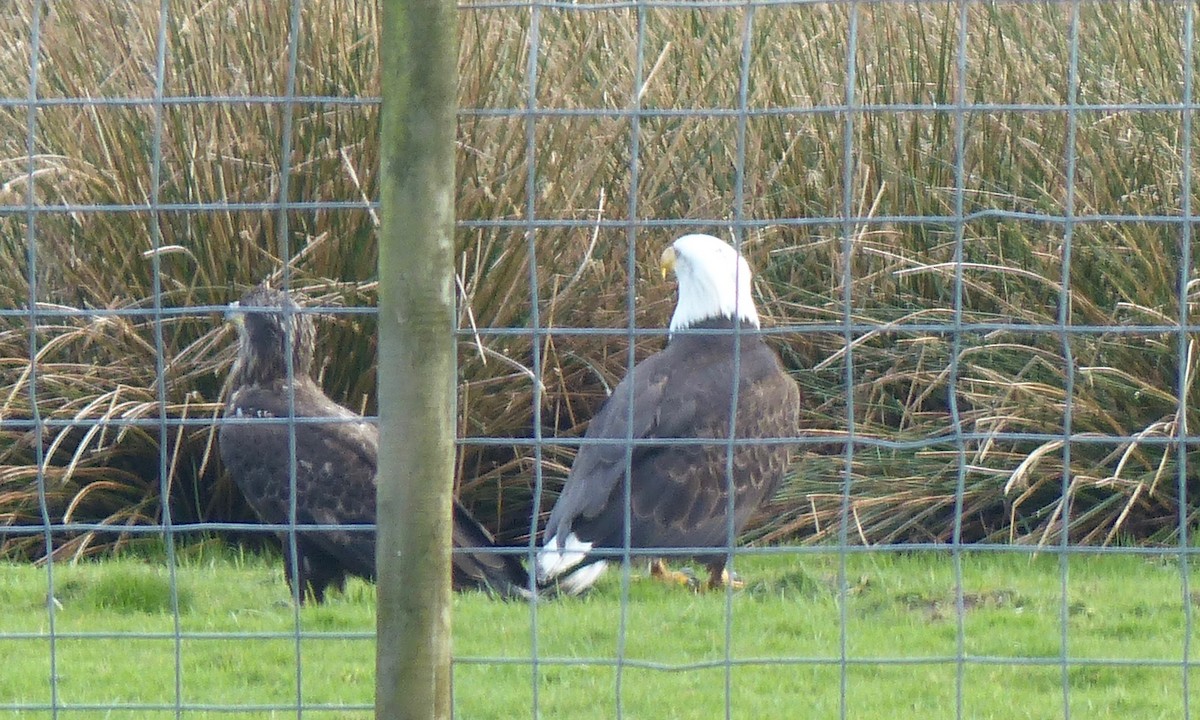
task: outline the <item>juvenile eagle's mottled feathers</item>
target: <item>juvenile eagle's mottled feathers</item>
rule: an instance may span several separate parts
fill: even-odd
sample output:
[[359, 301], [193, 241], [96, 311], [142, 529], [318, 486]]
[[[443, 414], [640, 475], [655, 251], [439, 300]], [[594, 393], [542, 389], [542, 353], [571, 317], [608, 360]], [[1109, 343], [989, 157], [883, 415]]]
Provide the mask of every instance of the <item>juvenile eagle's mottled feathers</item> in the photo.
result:
[[[219, 434], [221, 459], [258, 518], [269, 525], [289, 525], [291, 516], [292, 470], [288, 419], [294, 428], [296, 555], [293, 562], [288, 532], [280, 532], [287, 579], [303, 600], [309, 596], [321, 603], [329, 586], [341, 589], [348, 575], [375, 580], [375, 530], [347, 527], [305, 529], [312, 525], [350, 526], [376, 523], [376, 460], [380, 437], [375, 425], [329, 399], [309, 374], [313, 365], [314, 322], [284, 293], [258, 285], [231, 308], [230, 315], [239, 329], [239, 351], [230, 378], [231, 393]], [[505, 596], [525, 594], [526, 573], [514, 556], [478, 552], [456, 552], [453, 557], [453, 583], [456, 588], [486, 588]], [[484, 549], [495, 546], [490, 535], [458, 502], [454, 502], [454, 547]], [[290, 375], [287, 359], [291, 353]]]

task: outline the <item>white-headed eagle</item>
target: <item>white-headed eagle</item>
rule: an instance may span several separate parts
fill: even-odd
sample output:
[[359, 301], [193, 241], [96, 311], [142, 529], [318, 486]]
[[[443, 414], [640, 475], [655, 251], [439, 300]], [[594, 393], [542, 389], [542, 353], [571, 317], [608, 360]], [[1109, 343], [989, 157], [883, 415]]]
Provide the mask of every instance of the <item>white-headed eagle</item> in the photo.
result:
[[[800, 390], [758, 332], [759, 318], [751, 294], [751, 272], [747, 262], [731, 245], [713, 236], [693, 234], [678, 238], [662, 255], [663, 275], [673, 270], [678, 282], [678, 296], [666, 348], [635, 365], [592, 419], [562, 491], [550, 515], [536, 561], [538, 584], [577, 594], [595, 583], [607, 561], [596, 550], [619, 551], [626, 546], [626, 474], [628, 469], [629, 546], [633, 548], [713, 548], [713, 553], [696, 552], [695, 557], [710, 571], [709, 587], [718, 587], [730, 580], [725, 568], [729, 542], [729, 489], [733, 491], [732, 531], [736, 537], [762, 502], [776, 490], [787, 468], [797, 432]], [[667, 572], [660, 558], [651, 564], [653, 574], [679, 581], [687, 576]], [[728, 472], [731, 427], [735, 439], [765, 442], [733, 445], [731, 478]], [[734, 324], [750, 332], [738, 333], [736, 361]], [[730, 423], [737, 388], [735, 422]], [[672, 445], [673, 439], [694, 441]], [[587, 443], [599, 439], [619, 442]]]
[[[292, 469], [288, 423], [294, 425], [296, 558], [292, 557], [288, 532], [281, 532], [286, 580], [303, 601], [309, 597], [321, 603], [329, 585], [342, 590], [347, 575], [375, 580], [375, 530], [327, 527], [311, 529], [305, 526], [373, 525], [376, 520], [376, 462], [379, 439], [378, 427], [328, 398], [310, 375], [314, 352], [315, 329], [311, 315], [305, 313], [284, 293], [260, 284], [232, 305], [229, 315], [239, 329], [238, 355], [230, 375], [231, 393], [219, 434], [220, 458], [259, 519], [269, 525], [291, 525]], [[472, 549], [453, 553], [452, 580], [455, 589], [482, 588], [507, 596], [525, 596], [528, 576], [516, 556], [485, 552], [495, 545], [490, 535], [457, 500], [453, 508], [453, 546]], [[287, 348], [291, 348], [290, 384]]]

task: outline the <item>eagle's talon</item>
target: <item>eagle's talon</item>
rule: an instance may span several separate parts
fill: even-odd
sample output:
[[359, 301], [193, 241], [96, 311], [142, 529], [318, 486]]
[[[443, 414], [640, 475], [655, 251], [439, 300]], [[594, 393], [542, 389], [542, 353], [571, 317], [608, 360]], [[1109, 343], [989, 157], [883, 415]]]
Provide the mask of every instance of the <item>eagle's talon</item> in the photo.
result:
[[669, 584], [686, 586], [692, 589], [699, 589], [699, 582], [694, 572], [689, 568], [685, 568], [681, 570], [670, 570], [662, 559], [657, 559], [651, 563], [650, 571], [652, 577]]
[[715, 571], [711, 571], [708, 588], [714, 590], [722, 589], [728, 586], [735, 590], [739, 590], [745, 587], [745, 583], [737, 573], [722, 569], [719, 573]]

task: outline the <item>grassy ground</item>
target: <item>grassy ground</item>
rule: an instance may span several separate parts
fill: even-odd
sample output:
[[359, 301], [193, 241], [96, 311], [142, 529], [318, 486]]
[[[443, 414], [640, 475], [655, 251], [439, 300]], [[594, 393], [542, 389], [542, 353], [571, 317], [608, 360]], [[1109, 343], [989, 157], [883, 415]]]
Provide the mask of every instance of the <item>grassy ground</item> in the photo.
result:
[[[1064, 676], [1072, 714], [1090, 718], [1179, 717], [1184, 703], [1183, 672], [1179, 665], [1188, 634], [1178, 561], [1142, 555], [1070, 557], [1064, 599], [1057, 556], [975, 552], [962, 557], [964, 615], [956, 613], [954, 560], [946, 552], [872, 553], [847, 557], [845, 702], [848, 716], [891, 718], [955, 717], [959, 642], [968, 661], [962, 668], [962, 718], [1047, 718], [1063, 716]], [[458, 718], [531, 717], [535, 692], [542, 717], [611, 718], [620, 705], [627, 717], [713, 718], [721, 716], [725, 702], [726, 617], [732, 617], [730, 704], [734, 717], [837, 717], [841, 701], [839, 555], [812, 551], [799, 555], [761, 555], [738, 558], [747, 586], [728, 601], [723, 594], [698, 595], [646, 581], [636, 572], [625, 604], [617, 572], [588, 597], [538, 604], [504, 603], [473, 593], [455, 599], [455, 705]], [[304, 635], [298, 646], [293, 630], [296, 617], [276, 562], [258, 557], [187, 557], [177, 571], [175, 597], [164, 565], [129, 559], [54, 568], [58, 701], [70, 705], [166, 705], [160, 713], [143, 707], [71, 712], [64, 717], [144, 718], [174, 714], [177, 652], [186, 717], [286, 717], [296, 712], [261, 707], [295, 705], [299, 651], [303, 700], [307, 717], [368, 718], [373, 684], [373, 601], [370, 587], [358, 582], [325, 607], [305, 608], [298, 615]], [[13, 564], [0, 572], [0, 657], [7, 658], [0, 680], [0, 704], [48, 704], [50, 651], [45, 569]], [[1060, 660], [1063, 616], [1068, 637], [1066, 670]], [[20, 710], [9, 717], [50, 718], [49, 711]], [[251, 707], [235, 713], [206, 710], [211, 705]], [[529, 662], [534, 636], [541, 663], [535, 672]]]

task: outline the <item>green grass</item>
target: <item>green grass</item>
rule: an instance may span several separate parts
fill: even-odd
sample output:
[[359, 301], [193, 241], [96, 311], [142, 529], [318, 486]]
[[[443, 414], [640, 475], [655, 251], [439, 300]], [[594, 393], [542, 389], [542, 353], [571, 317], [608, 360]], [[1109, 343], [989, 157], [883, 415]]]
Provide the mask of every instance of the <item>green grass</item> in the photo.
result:
[[[591, 596], [538, 604], [535, 625], [530, 606], [471, 593], [454, 597], [455, 707], [459, 718], [531, 717], [534, 672], [529, 663], [535, 627], [538, 646], [537, 694], [542, 717], [611, 718], [617, 710], [618, 657], [622, 659], [620, 700], [627, 717], [713, 718], [722, 715], [725, 699], [725, 618], [732, 617], [730, 701], [735, 717], [834, 717], [839, 712], [841, 621], [838, 554], [819, 551], [796, 555], [743, 556], [736, 565], [748, 584], [728, 604], [723, 593], [700, 595], [652, 583], [635, 571], [624, 613], [619, 573], [610, 573]], [[1184, 699], [1181, 668], [1103, 664], [1111, 660], [1178, 662], [1187, 636], [1178, 561], [1144, 556], [1071, 556], [1064, 606], [1057, 556], [975, 552], [963, 556], [962, 648], [969, 658], [961, 675], [964, 718], [1048, 718], [1062, 715], [1061, 619], [1065, 607], [1068, 637], [1066, 678], [1072, 712], [1089, 718], [1178, 717]], [[177, 603], [183, 700], [187, 705], [285, 705], [297, 701], [295, 616], [276, 560], [254, 556], [215, 556], [187, 552], [176, 573], [176, 596], [163, 564], [127, 559], [55, 567], [58, 694], [62, 704], [174, 704]], [[959, 630], [952, 556], [942, 552], [875, 553], [846, 558], [846, 704], [850, 717], [910, 718], [955, 716]], [[303, 702], [330, 707], [310, 717], [367, 718], [370, 713], [343, 707], [370, 703], [373, 689], [373, 591], [357, 581], [328, 605], [300, 610]], [[0, 657], [7, 658], [0, 681], [2, 703], [48, 703], [49, 654], [46, 569], [14, 564], [0, 571]], [[155, 717], [146, 709], [70, 712], [80, 718]], [[221, 713], [196, 709], [186, 717], [286, 717], [286, 710]], [[22, 711], [15, 718], [49, 718], [49, 712]]]

